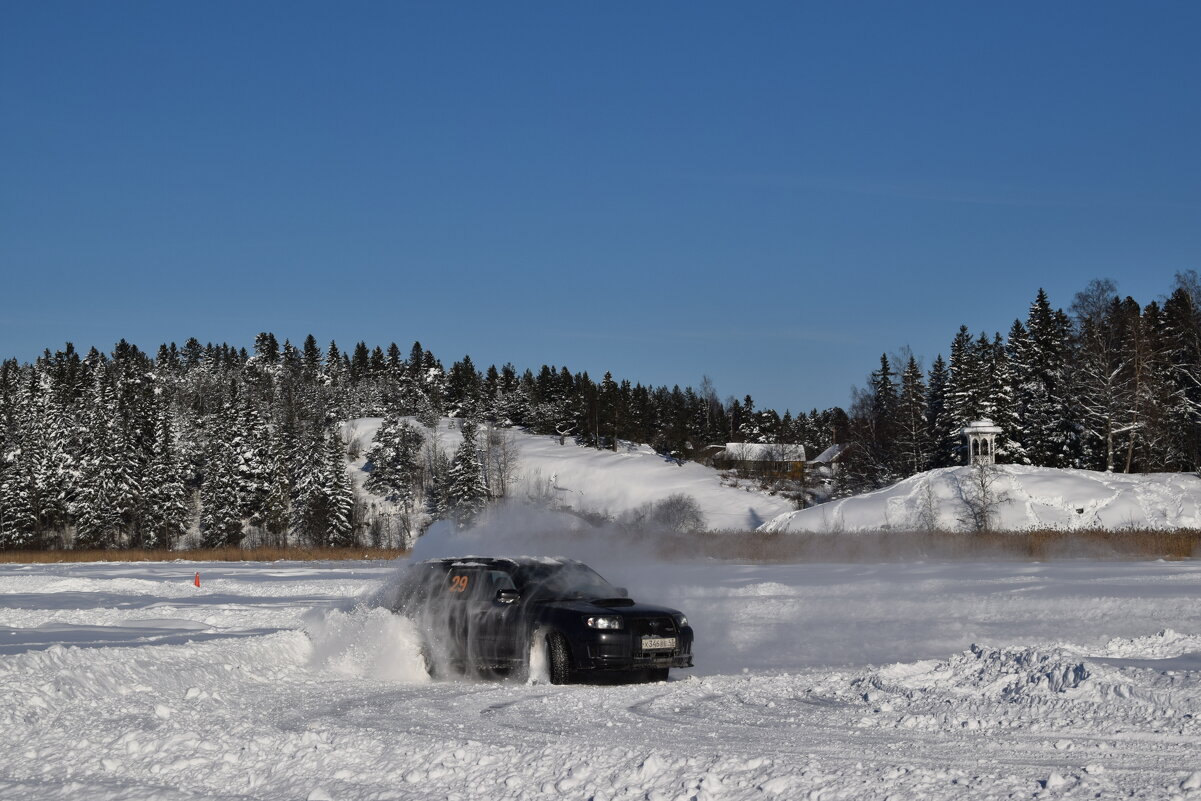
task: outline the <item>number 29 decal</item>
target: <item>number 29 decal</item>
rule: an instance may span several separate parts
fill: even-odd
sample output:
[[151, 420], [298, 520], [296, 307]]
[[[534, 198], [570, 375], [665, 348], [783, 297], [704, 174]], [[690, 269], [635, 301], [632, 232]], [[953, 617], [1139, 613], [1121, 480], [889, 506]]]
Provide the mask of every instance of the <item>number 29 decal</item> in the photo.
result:
[[461, 593], [466, 591], [469, 583], [469, 577], [466, 575], [457, 575], [451, 577], [450, 585], [447, 591]]

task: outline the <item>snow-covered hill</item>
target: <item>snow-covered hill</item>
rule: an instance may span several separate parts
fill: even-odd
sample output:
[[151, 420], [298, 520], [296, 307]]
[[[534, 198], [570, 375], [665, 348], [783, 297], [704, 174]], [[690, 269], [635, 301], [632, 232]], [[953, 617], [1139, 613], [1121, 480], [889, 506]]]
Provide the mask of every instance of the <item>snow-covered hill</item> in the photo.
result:
[[[1192, 474], [1122, 474], [998, 464], [986, 492], [991, 496], [991, 529], [1005, 531], [1040, 529], [1168, 529], [1201, 527], [1201, 479]], [[969, 467], [937, 469], [918, 474], [885, 489], [778, 516], [763, 527], [766, 531], [829, 533], [886, 530], [897, 531], [935, 529], [947, 531], [972, 531], [970, 503], [980, 496], [978, 473]]]
[[[752, 489], [723, 485], [719, 471], [692, 462], [676, 463], [654, 452], [649, 446], [625, 443], [619, 452], [580, 447], [568, 439], [561, 445], [559, 437], [534, 435], [515, 429], [504, 429], [501, 435], [510, 438], [518, 459], [515, 481], [509, 496], [518, 499], [529, 498], [558, 507], [617, 518], [677, 494], [693, 497], [704, 516], [707, 530], [750, 530], [794, 508], [790, 501]], [[443, 419], [432, 436], [442, 450], [452, 454], [461, 442], [456, 421]], [[382, 421], [379, 417], [352, 420], [347, 431], [367, 448]], [[427, 438], [431, 437], [429, 429], [419, 428]]]

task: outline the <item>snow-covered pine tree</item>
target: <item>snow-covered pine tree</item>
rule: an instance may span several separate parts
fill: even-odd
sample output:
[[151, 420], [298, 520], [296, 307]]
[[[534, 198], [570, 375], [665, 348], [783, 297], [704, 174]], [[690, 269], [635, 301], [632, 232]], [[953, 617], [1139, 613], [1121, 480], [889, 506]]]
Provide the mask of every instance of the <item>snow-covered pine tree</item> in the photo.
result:
[[423, 356], [418, 378], [420, 388], [424, 401], [418, 415], [420, 422], [428, 426], [432, 422], [436, 423], [445, 412], [446, 374], [440, 361], [436, 359], [432, 351], [426, 350]]
[[894, 482], [900, 477], [902, 470], [897, 438], [899, 397], [892, 367], [886, 354], [881, 354], [880, 367], [869, 376], [869, 438], [865, 444], [872, 454], [871, 458], [877, 472], [872, 481], [878, 486], [883, 486]]
[[957, 463], [958, 447], [957, 434], [952, 417], [947, 407], [947, 394], [950, 381], [950, 373], [946, 362], [940, 353], [932, 365], [928, 378], [927, 389], [927, 404], [928, 432], [931, 454], [928, 464], [928, 468], [938, 468], [951, 466]]
[[243, 532], [237, 473], [237, 458], [229, 433], [224, 432], [209, 445], [204, 477], [200, 489], [200, 501], [201, 505], [200, 528], [202, 546], [209, 548], [235, 546], [242, 541]]
[[1024, 325], [1019, 319], [1015, 319], [1006, 338], [1005, 353], [1011, 391], [1009, 422], [996, 421], [1002, 426], [1004, 435], [1014, 446], [1007, 460], [1016, 463], [1031, 464], [1027, 443], [1029, 439], [1025, 426], [1027, 410], [1028, 394], [1025, 389], [1029, 383], [1029, 373], [1028, 368], [1030, 349], [1029, 339]]
[[347, 470], [346, 445], [337, 430], [331, 430], [327, 444], [323, 492], [328, 513], [326, 524], [326, 540], [328, 544], [338, 547], [349, 547], [356, 545], [356, 540], [352, 517], [354, 508], [354, 489]]
[[497, 393], [494, 404], [494, 418], [496, 422], [505, 425], [522, 425], [528, 410], [528, 399], [515, 367], [510, 363], [506, 363], [500, 370]]
[[482, 511], [486, 503], [488, 495], [483, 466], [480, 459], [476, 442], [477, 425], [472, 419], [463, 420], [461, 427], [462, 441], [451, 462], [448, 473], [447, 494], [447, 509], [458, 524], [462, 526], [470, 526]]
[[413, 343], [407, 360], [404, 360], [395, 372], [396, 384], [396, 398], [394, 404], [396, 411], [402, 415], [416, 415], [418, 411], [424, 405], [424, 396], [420, 380], [421, 367], [424, 357], [424, 350], [419, 341]]
[[178, 459], [174, 426], [169, 409], [163, 407], [158, 410], [155, 437], [152, 453], [147, 466], [142, 515], [143, 522], [142, 545], [148, 548], [172, 548], [187, 531], [190, 514], [183, 478], [183, 469]]
[[415, 485], [419, 474], [421, 450], [424, 440], [421, 434], [412, 425], [393, 414], [384, 419], [377, 431], [367, 455], [369, 473], [365, 483], [365, 488], [401, 508], [410, 509], [415, 501], [416, 489]]
[[1070, 407], [1070, 384], [1067, 373], [1070, 343], [1070, 323], [1062, 310], [1053, 310], [1044, 290], [1040, 289], [1030, 309], [1026, 324], [1027, 345], [1020, 371], [1024, 382], [1018, 389], [1019, 408], [1024, 410], [1023, 429], [1026, 435], [1026, 449], [1032, 464], [1049, 467], [1067, 467], [1072, 463], [1076, 438]]
[[0, 444], [0, 463], [5, 451], [17, 455], [14, 474], [24, 474], [23, 480], [25, 499], [32, 520], [30, 533], [31, 541], [40, 538], [44, 533], [42, 522], [42, 511], [46, 502], [43, 496], [44, 481], [40, 475], [47, 462], [46, 451], [49, 446], [47, 432], [49, 421], [47, 415], [49, 396], [49, 382], [43, 371], [44, 366], [35, 366], [30, 372], [27, 390], [20, 395], [20, 410], [17, 415], [19, 427], [14, 438], [15, 448], [6, 449]]
[[1175, 423], [1175, 435], [1171, 438], [1175, 469], [1190, 471], [1201, 469], [1201, 311], [1196, 306], [1188, 283], [1177, 275], [1178, 286], [1164, 304], [1162, 319], [1162, 339], [1174, 389], [1169, 415]]
[[604, 447], [617, 452], [619, 437], [622, 429], [624, 410], [619, 387], [611, 372], [606, 371], [600, 384], [597, 389], [597, 407], [598, 431], [600, 435], [597, 439], [596, 448]]
[[[121, 535], [120, 546], [138, 546], [141, 542], [143, 522], [141, 515], [143, 508], [142, 498], [146, 460], [150, 444], [142, 445], [142, 426], [139, 418], [118, 427], [116, 442], [117, 448], [115, 465], [117, 473], [115, 477], [117, 492], [114, 500], [115, 510], [119, 516]], [[139, 408], [139, 417], [143, 411]]]
[[122, 448], [116, 405], [102, 367], [96, 371], [90, 400], [91, 412], [80, 472], [78, 491], [73, 512], [77, 525], [76, 544], [87, 548], [113, 548], [122, 546], [122, 515], [121, 500], [131, 494], [121, 485], [122, 473], [120, 453]]
[[500, 396], [500, 388], [501, 374], [494, 364], [485, 369], [481, 387], [479, 412], [482, 419], [490, 423], [495, 423], [499, 420], [498, 407]]
[[901, 477], [905, 477], [925, 470], [929, 462], [931, 455], [927, 409], [928, 400], [927, 396], [928, 390], [916, 360], [911, 354], [901, 378], [901, 388], [896, 417], [896, 446]]
[[268, 490], [267, 474], [269, 457], [268, 448], [270, 432], [254, 400], [246, 392], [232, 397], [224, 413], [228, 418], [228, 429], [232, 437], [231, 444], [234, 456], [241, 516], [249, 521], [252, 526], [263, 527], [262, 514]]
[[577, 390], [578, 379], [563, 365], [554, 377], [547, 407], [550, 413], [549, 430], [564, 436], [583, 437], [587, 428], [582, 425], [582, 401]]
[[316, 339], [312, 334], [308, 334], [302, 344], [301, 361], [302, 379], [307, 383], [311, 384], [317, 382], [321, 373], [323, 365], [321, 351]]
[[279, 547], [286, 545], [291, 511], [291, 489], [290, 472], [288, 466], [288, 453], [284, 435], [275, 433], [269, 438], [264, 477], [266, 492], [263, 498], [263, 505], [258, 514], [258, 519], [267, 536], [267, 541]]
[[448, 415], [456, 417], [469, 415], [479, 409], [482, 389], [482, 378], [468, 354], [462, 360], [453, 364], [446, 378], [445, 385], [445, 407]]
[[340, 387], [348, 378], [348, 367], [344, 364], [342, 354], [335, 341], [331, 339], [325, 357], [324, 374], [326, 383], [334, 387]]
[[[770, 408], [758, 410], [755, 414], [759, 440], [763, 444], [774, 444], [781, 441], [781, 418], [776, 410]], [[698, 418], [698, 414], [689, 414], [690, 410], [696, 409], [699, 403], [695, 403], [696, 398], [690, 386], [685, 391], [684, 417], [681, 424], [686, 434], [685, 441], [690, 442], [699, 441], [695, 430], [687, 423]], [[691, 458], [692, 448], [686, 448], [683, 453], [687, 458]]]
[[358, 341], [355, 346], [350, 359], [349, 378], [352, 383], [363, 382], [371, 377], [371, 358], [370, 351], [365, 341]]
[[985, 393], [985, 373], [982, 361], [985, 355], [978, 345], [979, 340], [973, 339], [966, 325], [962, 325], [953, 339], [951, 344], [946, 408], [954, 435], [958, 438], [958, 431], [972, 421], [981, 417], [982, 400]]
[[311, 427], [300, 432], [301, 438], [295, 443], [292, 461], [293, 490], [292, 499], [292, 529], [298, 542], [316, 547], [326, 545], [328, 506], [325, 491], [326, 442], [323, 428]]
[[[755, 403], [752, 396], [747, 393], [737, 408], [739, 420], [737, 431], [737, 441], [751, 443], [761, 443], [760, 436], [761, 432], [759, 426], [760, 421], [756, 412]], [[670, 409], [659, 411], [670, 417]]]
[[1017, 438], [1020, 427], [1016, 409], [1016, 392], [1012, 368], [1004, 341], [998, 332], [987, 346], [981, 344], [985, 391], [982, 400], [982, 416], [991, 420], [1003, 430], [997, 444], [996, 457], [1001, 462], [1026, 463], [1024, 448]]
[[200, 437], [201, 451], [198, 464], [200, 513], [199, 524], [202, 546], [207, 547], [225, 547], [239, 544], [244, 536], [244, 496], [246, 489], [241, 476], [243, 454], [241, 448], [243, 444], [240, 428], [240, 399], [238, 382], [229, 375], [221, 376], [223, 401], [215, 413], [206, 417]]
[[5, 447], [0, 447], [0, 551], [30, 547], [35, 543], [37, 519], [32, 498], [34, 490], [34, 478], [29, 458], [22, 451], [17, 443], [11, 442]]
[[449, 512], [449, 482], [450, 458], [434, 439], [425, 450], [425, 467], [426, 485], [424, 489], [424, 501], [426, 512], [433, 521], [446, 518]]

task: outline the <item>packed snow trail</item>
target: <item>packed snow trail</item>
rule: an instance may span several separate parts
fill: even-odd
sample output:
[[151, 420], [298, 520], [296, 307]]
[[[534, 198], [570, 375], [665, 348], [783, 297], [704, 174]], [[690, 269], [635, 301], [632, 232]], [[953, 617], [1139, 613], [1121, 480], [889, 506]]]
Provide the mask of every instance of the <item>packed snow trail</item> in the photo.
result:
[[[1156, 797], [1201, 797], [1201, 566], [1190, 563], [1080, 563], [1055, 564], [729, 565], [654, 565], [657, 587], [637, 571], [610, 574], [641, 597], [652, 590], [680, 600], [698, 629], [698, 668], [658, 684], [569, 686], [427, 679], [420, 669], [411, 629], [383, 610], [359, 606], [394, 572], [392, 565], [44, 565], [0, 566], [0, 742], [0, 799], [275, 799], [576, 798], [619, 799], [865, 798]], [[189, 585], [195, 568], [206, 578], [200, 591]], [[741, 620], [753, 633], [734, 638]]]

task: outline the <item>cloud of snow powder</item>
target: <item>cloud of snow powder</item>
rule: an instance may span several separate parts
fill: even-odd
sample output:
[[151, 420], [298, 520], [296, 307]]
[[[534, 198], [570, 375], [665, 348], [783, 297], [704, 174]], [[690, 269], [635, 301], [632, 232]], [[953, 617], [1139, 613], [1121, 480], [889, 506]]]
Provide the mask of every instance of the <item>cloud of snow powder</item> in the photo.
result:
[[304, 629], [312, 643], [311, 665], [319, 669], [332, 671], [343, 675], [409, 683], [421, 683], [429, 680], [421, 657], [419, 636], [411, 621], [381, 608], [356, 607], [352, 610], [313, 610], [303, 619]]

